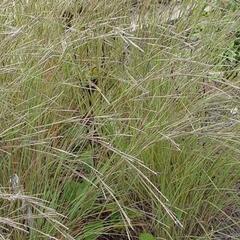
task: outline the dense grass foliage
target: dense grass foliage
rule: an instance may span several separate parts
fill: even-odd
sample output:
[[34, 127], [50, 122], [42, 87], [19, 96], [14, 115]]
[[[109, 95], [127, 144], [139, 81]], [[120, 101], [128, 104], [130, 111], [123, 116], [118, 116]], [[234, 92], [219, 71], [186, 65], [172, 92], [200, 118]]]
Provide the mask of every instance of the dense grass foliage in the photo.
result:
[[0, 239], [68, 239], [85, 240], [138, 239], [142, 240], [167, 239], [223, 239], [229, 235], [234, 240], [240, 232], [240, 217], [236, 217], [239, 208], [238, 183], [240, 175], [239, 166], [239, 82], [238, 71], [240, 58], [239, 37], [239, 4], [235, 1], [176, 1], [92, 0], [88, 1], [62, 0], [2, 0], [0, 4], [0, 109]]

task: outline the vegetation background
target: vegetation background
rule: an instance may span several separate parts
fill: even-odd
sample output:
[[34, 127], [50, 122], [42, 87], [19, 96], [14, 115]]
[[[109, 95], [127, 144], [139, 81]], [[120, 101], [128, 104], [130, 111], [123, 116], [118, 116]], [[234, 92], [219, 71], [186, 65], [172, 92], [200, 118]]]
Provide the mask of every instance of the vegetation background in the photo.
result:
[[144, 240], [167, 239], [240, 239], [239, 176], [239, 105], [240, 17], [240, 4], [238, 0], [222, 1], [206, 1], [106, 0], [79, 1], [75, 0], [1, 0], [0, 5], [0, 213], [0, 238], [17, 240], [28, 239], [63, 239], [92, 240], [137, 239]]

